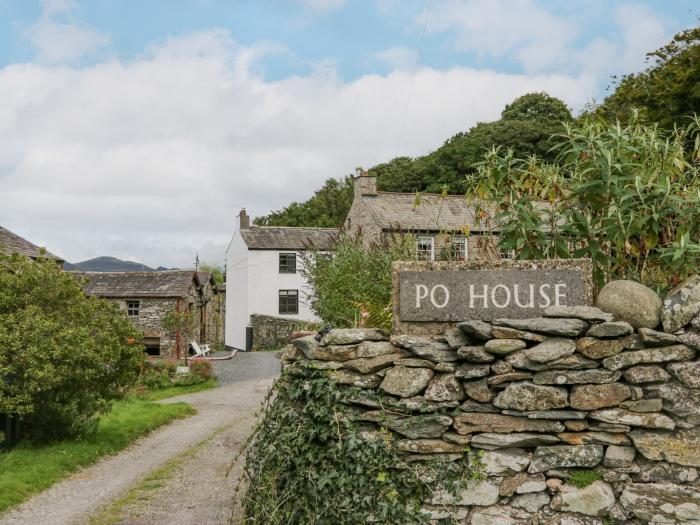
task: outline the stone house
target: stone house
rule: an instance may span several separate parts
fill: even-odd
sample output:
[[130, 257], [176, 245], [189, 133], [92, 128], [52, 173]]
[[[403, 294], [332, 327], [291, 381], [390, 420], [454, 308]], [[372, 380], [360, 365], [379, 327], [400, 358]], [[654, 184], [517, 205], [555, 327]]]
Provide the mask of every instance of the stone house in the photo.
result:
[[353, 201], [344, 225], [344, 230], [351, 235], [361, 234], [365, 245], [385, 241], [396, 242], [409, 234], [414, 240], [417, 259], [430, 261], [440, 259], [467, 260], [491, 257], [513, 258], [514, 254], [495, 251], [494, 243], [493, 231], [480, 223], [473, 206], [469, 204], [463, 195], [420, 194], [419, 198], [413, 193], [382, 192], [377, 190], [376, 177], [365, 172], [355, 178]]
[[[226, 279], [229, 292], [226, 296], [225, 343], [227, 347], [246, 350], [254, 347], [252, 319], [264, 322], [266, 333], [289, 333], [302, 323], [318, 321], [306, 299], [306, 291], [309, 285], [302, 273], [302, 253], [309, 249], [327, 251], [340, 232], [337, 228], [266, 227], [251, 225], [246, 211], [242, 210], [239, 215], [239, 223], [226, 253]], [[279, 328], [270, 326], [270, 317], [278, 319]]]
[[23, 255], [35, 260], [42, 257], [53, 260], [63, 268], [65, 260], [45, 250], [25, 239], [1, 226], [0, 227], [0, 251], [7, 254], [16, 254]]
[[[210, 305], [217, 294], [208, 273], [189, 270], [171, 270], [155, 272], [71, 272], [84, 281], [83, 288], [87, 295], [101, 297], [114, 302], [122, 309], [135, 326], [144, 333], [143, 343], [149, 355], [158, 355], [184, 357], [189, 349], [189, 342], [193, 340], [199, 343], [215, 344], [216, 330], [210, 330], [214, 323], [209, 317], [217, 312], [217, 308]], [[167, 314], [182, 314], [180, 326], [176, 328], [169, 328], [164, 325]], [[199, 278], [205, 279], [204, 286]]]

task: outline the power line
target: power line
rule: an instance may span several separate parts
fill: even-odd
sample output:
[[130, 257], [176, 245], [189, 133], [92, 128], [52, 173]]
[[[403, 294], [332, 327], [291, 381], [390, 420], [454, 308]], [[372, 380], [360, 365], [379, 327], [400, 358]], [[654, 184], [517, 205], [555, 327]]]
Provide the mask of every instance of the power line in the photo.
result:
[[398, 157], [406, 121], [414, 84], [423, 44], [424, 38], [426, 32], [432, 0], [428, 0], [428, 5], [426, 9], [423, 28], [417, 52], [412, 74], [406, 103], [402, 119], [396, 146], [396, 149], [394, 157]]

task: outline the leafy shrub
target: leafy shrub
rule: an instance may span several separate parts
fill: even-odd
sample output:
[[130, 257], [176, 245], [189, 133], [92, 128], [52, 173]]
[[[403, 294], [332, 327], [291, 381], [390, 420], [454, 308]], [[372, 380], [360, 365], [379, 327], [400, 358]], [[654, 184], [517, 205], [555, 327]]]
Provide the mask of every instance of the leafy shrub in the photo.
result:
[[[402, 460], [395, 452], [393, 433], [385, 430], [376, 431], [376, 439], [368, 439], [352, 417], [353, 410], [341, 401], [348, 396], [357, 395], [358, 389], [342, 386], [332, 381], [321, 371], [307, 371], [308, 378], [294, 377], [285, 370], [267, 397], [264, 415], [256, 426], [248, 452], [245, 469], [249, 483], [244, 503], [247, 523], [265, 525], [302, 525], [380, 523], [422, 524], [427, 521], [419, 511], [421, 504], [432, 490], [445, 490], [453, 494], [471, 478], [481, 478], [482, 474], [477, 466], [468, 464], [466, 459], [455, 462], [437, 459], [417, 467]], [[433, 485], [428, 484], [428, 479], [435, 480]]]
[[[629, 125], [611, 125], [593, 120], [566, 127], [565, 133], [557, 138], [558, 165], [550, 165], [536, 158], [518, 159], [509, 150], [496, 149], [487, 154], [477, 173], [469, 178], [469, 197], [476, 201], [483, 226], [499, 233], [493, 240], [502, 250], [515, 250], [521, 259], [588, 257], [593, 261], [595, 279], [598, 287], [611, 279], [633, 279], [659, 289], [675, 285], [700, 267], [700, 140], [697, 140], [700, 123], [697, 118], [689, 125], [666, 133], [633, 120]], [[483, 201], [499, 203], [496, 207], [478, 204]], [[685, 150], [688, 143], [695, 144], [693, 153]]]
[[144, 370], [139, 378], [139, 383], [145, 387], [145, 388], [150, 390], [166, 388], [171, 386], [171, 375], [168, 370], [163, 367], [144, 367]]
[[143, 346], [134, 343], [139, 337], [139, 333], [115, 305], [105, 300], [85, 297], [78, 281], [71, 275], [62, 271], [53, 261], [42, 260], [34, 261], [19, 255], [0, 255], [0, 413], [13, 414], [21, 418], [24, 435], [35, 441], [53, 439], [80, 433], [94, 428], [95, 415], [108, 410], [112, 400], [119, 398], [136, 379], [143, 359]]
[[341, 236], [337, 242], [331, 247], [332, 257], [324, 253], [309, 251], [303, 257], [302, 273], [307, 277], [311, 287], [308, 296], [313, 310], [325, 323], [337, 327], [352, 327], [360, 325], [378, 327], [391, 327], [392, 264], [394, 261], [414, 258], [413, 244], [410, 239], [389, 242], [373, 243], [364, 247], [362, 237]]

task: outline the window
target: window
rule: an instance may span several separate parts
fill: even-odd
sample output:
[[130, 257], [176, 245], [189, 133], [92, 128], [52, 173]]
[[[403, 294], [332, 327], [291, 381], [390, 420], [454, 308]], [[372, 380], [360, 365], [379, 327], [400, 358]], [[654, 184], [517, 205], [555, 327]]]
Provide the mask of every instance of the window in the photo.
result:
[[279, 314], [298, 314], [298, 290], [279, 290]]
[[515, 250], [502, 250], [500, 254], [501, 258], [504, 259], [512, 260], [516, 259], [516, 254]]
[[459, 237], [457, 236], [452, 238], [450, 249], [450, 259], [456, 261], [463, 261], [467, 260], [468, 256], [468, 248], [467, 239], [464, 237]]
[[130, 317], [137, 317], [139, 314], [140, 305], [140, 301], [128, 301], [126, 302], [127, 306], [127, 315]]
[[296, 273], [296, 253], [279, 253], [279, 273]]
[[434, 238], [427, 236], [419, 236], [417, 239], [417, 254], [418, 260], [429, 261], [434, 261]]

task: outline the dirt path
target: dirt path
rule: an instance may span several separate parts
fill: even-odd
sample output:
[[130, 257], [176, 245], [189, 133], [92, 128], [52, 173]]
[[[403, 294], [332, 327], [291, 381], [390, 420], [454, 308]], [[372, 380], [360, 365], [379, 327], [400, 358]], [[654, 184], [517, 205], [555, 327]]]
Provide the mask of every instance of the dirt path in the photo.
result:
[[[146, 436], [120, 454], [104, 459], [92, 466], [82, 470], [0, 517], [0, 525], [76, 525], [89, 523], [90, 518], [101, 514], [116, 500], [134, 492], [134, 487], [142, 486], [151, 489], [147, 500], [136, 494], [136, 501], [127, 501], [121, 508], [126, 518], [116, 522], [125, 524], [229, 525], [233, 492], [241, 468], [235, 469], [229, 477], [224, 476], [231, 461], [248, 435], [255, 421], [255, 413], [273, 381], [279, 366], [270, 361], [275, 356], [268, 354], [243, 354], [244, 358], [237, 364], [242, 368], [250, 367], [252, 379], [232, 382], [215, 389], [170, 399], [165, 402], [186, 401], [198, 410], [196, 415], [181, 421], [177, 421]], [[147, 476], [167, 466], [168, 478], [155, 483], [141, 483]], [[240, 377], [246, 377], [245, 372], [241, 370]]]

